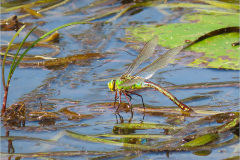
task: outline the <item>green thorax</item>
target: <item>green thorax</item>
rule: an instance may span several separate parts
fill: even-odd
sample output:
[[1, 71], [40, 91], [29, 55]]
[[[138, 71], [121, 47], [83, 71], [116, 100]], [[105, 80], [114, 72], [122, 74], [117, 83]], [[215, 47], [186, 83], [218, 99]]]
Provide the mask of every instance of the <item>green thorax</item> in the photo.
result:
[[115, 80], [111, 80], [108, 84], [108, 86], [111, 91], [120, 90], [124, 90], [135, 89], [139, 89], [143, 88], [143, 84], [141, 83], [137, 83], [131, 86], [126, 86], [128, 87], [124, 86], [121, 86], [121, 84], [125, 82], [127, 80], [133, 79], [134, 77], [127, 76], [123, 76], [120, 78]]

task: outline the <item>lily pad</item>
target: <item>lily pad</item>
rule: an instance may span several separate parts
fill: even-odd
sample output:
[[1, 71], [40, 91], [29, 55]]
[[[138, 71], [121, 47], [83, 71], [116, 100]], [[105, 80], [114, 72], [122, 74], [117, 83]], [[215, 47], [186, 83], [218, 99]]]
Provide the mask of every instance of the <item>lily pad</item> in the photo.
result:
[[[160, 40], [158, 44], [164, 47], [172, 48], [178, 46], [183, 45], [187, 45], [188, 41], [193, 41], [202, 36], [212, 31], [223, 28], [239, 26], [239, 16], [237, 15], [209, 14], [196, 13], [192, 14], [187, 14], [181, 19], [188, 22], [186, 23], [177, 23], [167, 24], [162, 26], [156, 25], [143, 25], [136, 27], [131, 27], [126, 29], [126, 39], [141, 41], [147, 41], [153, 37], [154, 35], [158, 35]], [[225, 33], [209, 37], [189, 47], [185, 50], [195, 51], [197, 53], [192, 53], [191, 57], [193, 58], [189, 64], [189, 60], [183, 64], [193, 67], [214, 68], [220, 68], [238, 70], [240, 69], [239, 64], [239, 46], [232, 46], [231, 44], [235, 42], [239, 41], [239, 32], [232, 32], [228, 33]]]

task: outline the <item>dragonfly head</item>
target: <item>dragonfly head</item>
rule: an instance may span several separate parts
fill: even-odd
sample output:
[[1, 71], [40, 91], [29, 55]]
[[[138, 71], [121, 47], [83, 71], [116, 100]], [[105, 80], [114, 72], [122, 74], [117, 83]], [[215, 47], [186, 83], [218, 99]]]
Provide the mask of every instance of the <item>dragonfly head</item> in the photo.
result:
[[108, 84], [108, 86], [111, 91], [115, 91], [115, 88], [116, 80], [111, 80]]

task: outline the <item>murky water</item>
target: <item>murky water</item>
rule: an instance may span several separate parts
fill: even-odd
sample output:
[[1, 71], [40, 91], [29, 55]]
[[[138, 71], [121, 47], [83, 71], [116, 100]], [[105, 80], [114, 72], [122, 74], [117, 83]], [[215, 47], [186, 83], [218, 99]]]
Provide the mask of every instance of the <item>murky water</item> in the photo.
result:
[[[139, 52], [129, 47], [130, 45], [120, 40], [125, 37], [125, 28], [134, 24], [151, 24], [174, 23], [179, 22], [180, 15], [170, 19], [169, 14], [179, 11], [167, 8], [161, 11], [161, 15], [155, 7], [139, 7], [127, 12], [117, 19], [105, 24], [104, 22], [114, 17], [115, 13], [95, 20], [91, 24], [70, 26], [59, 31], [60, 35], [59, 42], [48, 43], [60, 47], [60, 53], [54, 57], [64, 57], [77, 54], [100, 53], [104, 56], [97, 59], [85, 60], [52, 69], [32, 68], [19, 67], [15, 72], [11, 82], [7, 104], [9, 106], [19, 101], [23, 101], [29, 111], [39, 111], [42, 103], [43, 111], [56, 113], [61, 118], [49, 123], [40, 120], [27, 118], [25, 127], [11, 127], [2, 125], [1, 132], [1, 150], [3, 159], [20, 156], [24, 159], [37, 159], [42, 157], [34, 158], [33, 154], [43, 153], [45, 157], [52, 157], [58, 159], [90, 159], [96, 157], [104, 159], [110, 158], [117, 159], [184, 159], [188, 158], [193, 159], [222, 159], [237, 156], [239, 153], [238, 142], [221, 147], [214, 147], [206, 150], [211, 151], [204, 156], [197, 154], [195, 150], [183, 151], [143, 151], [133, 152], [131, 147], [93, 142], [89, 140], [79, 139], [67, 134], [66, 130], [90, 137], [103, 134], [124, 135], [130, 134], [135, 135], [171, 135], [172, 130], [156, 128], [141, 129], [117, 128], [121, 123], [144, 124], [151, 123], [183, 127], [202, 118], [219, 113], [239, 111], [239, 89], [238, 85], [223, 86], [219, 83], [237, 83], [239, 79], [239, 71], [231, 70], [186, 67], [179, 64], [170, 64], [165, 68], [157, 72], [150, 80], [155, 83], [167, 88], [177, 85], [199, 84], [220, 84], [210, 87], [198, 87], [194, 89], [185, 88], [169, 89], [170, 92], [180, 100], [195, 96], [201, 97], [183, 103], [201, 112], [189, 116], [181, 113], [176, 105], [166, 97], [154, 89], [141, 90], [136, 93], [142, 94], [147, 110], [145, 114], [142, 109], [141, 98], [133, 95], [131, 100], [134, 114], [132, 120], [130, 112], [120, 111], [120, 115], [115, 115], [116, 108], [112, 108], [115, 94], [109, 91], [107, 84], [109, 80], [98, 80], [122, 75], [127, 67], [137, 56]], [[100, 15], [105, 11], [120, 7], [122, 2], [103, 1], [99, 4], [94, 4], [94, 1], [70, 1], [65, 4], [50, 10], [43, 12], [44, 18], [38, 19], [31, 16], [18, 21], [32, 23], [27, 26], [28, 29], [40, 23], [39, 29], [45, 32], [64, 24], [84, 20], [90, 17]], [[140, 139], [126, 138], [102, 138], [105, 139], [149, 146], [158, 145], [167, 138], [145, 138]], [[1, 44], [7, 44], [16, 31], [1, 31]], [[44, 54], [53, 50], [47, 48], [36, 48], [28, 54]], [[93, 116], [79, 119], [72, 117], [74, 113], [60, 112], [64, 107], [76, 114]], [[19, 9], [6, 13], [2, 13], [2, 19], [6, 19], [15, 14], [20, 16]], [[214, 121], [200, 126], [207, 127], [219, 126], [223, 124]], [[228, 132], [220, 137], [226, 141], [234, 136], [233, 132]], [[14, 42], [19, 42], [23, 39], [25, 30]], [[164, 48], [160, 47], [154, 56], [161, 55]], [[32, 41], [36, 39], [37, 35], [31, 35], [28, 40]], [[138, 68], [148, 65], [151, 61], [147, 61]], [[5, 75], [9, 70], [11, 66], [7, 65]], [[112, 151], [122, 151], [123, 154], [117, 154]], [[82, 8], [88, 6], [93, 3], [92, 7]], [[190, 13], [195, 11], [187, 8]], [[123, 102], [128, 103], [124, 96]], [[3, 87], [0, 95], [3, 97]], [[7, 136], [13, 136], [11, 141]], [[34, 10], [40, 7], [33, 7]], [[80, 7], [83, 10], [77, 11]]]

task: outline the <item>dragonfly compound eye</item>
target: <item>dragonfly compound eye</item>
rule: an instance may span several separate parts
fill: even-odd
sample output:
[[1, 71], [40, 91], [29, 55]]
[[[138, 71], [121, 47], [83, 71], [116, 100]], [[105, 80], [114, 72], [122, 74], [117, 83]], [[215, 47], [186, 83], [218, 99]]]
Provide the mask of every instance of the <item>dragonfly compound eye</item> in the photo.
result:
[[111, 91], [115, 91], [115, 80], [111, 80], [108, 84], [108, 86]]

